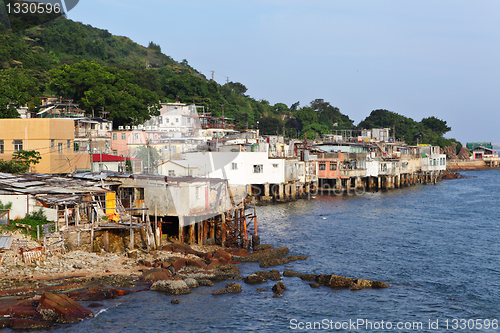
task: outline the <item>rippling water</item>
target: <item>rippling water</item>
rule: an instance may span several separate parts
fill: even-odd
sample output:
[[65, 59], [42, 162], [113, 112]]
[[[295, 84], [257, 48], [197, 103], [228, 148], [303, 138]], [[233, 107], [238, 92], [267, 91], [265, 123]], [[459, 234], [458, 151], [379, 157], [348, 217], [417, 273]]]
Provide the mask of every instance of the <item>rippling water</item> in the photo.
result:
[[[344, 332], [391, 331], [419, 332], [452, 331], [465, 324], [451, 320], [500, 319], [500, 248], [499, 244], [500, 204], [500, 171], [463, 172], [469, 178], [458, 180], [446, 180], [434, 185], [422, 185], [386, 192], [367, 193], [361, 196], [317, 196], [313, 199], [258, 208], [259, 230], [263, 242], [278, 246], [289, 246], [291, 254], [310, 255], [308, 259], [277, 267], [282, 272], [286, 267], [306, 273], [322, 273], [384, 281], [392, 285], [388, 289], [367, 289], [359, 291], [335, 290], [325, 287], [314, 289], [298, 278], [283, 278], [287, 289], [281, 298], [273, 299], [271, 289], [275, 281], [256, 286], [242, 284], [242, 294], [213, 296], [211, 292], [226, 285], [222, 283], [211, 288], [203, 287], [193, 290], [192, 294], [179, 297], [181, 303], [175, 306], [169, 302], [175, 297], [153, 292], [143, 292], [104, 302], [106, 310], [93, 319], [69, 326], [59, 326], [51, 330], [57, 332], [252, 332], [307, 331], [303, 329], [291, 330], [300, 322], [345, 323], [358, 320], [370, 321], [373, 325], [339, 330]], [[379, 324], [385, 322], [422, 322], [422, 329], [382, 329]], [[244, 276], [259, 270], [257, 264], [241, 264]], [[439, 330], [429, 330], [429, 321], [439, 320]], [[468, 331], [485, 321], [468, 322]], [[490, 329], [473, 330], [489, 332], [497, 331], [490, 325]], [[265, 287], [266, 291], [258, 292], [257, 287]], [[445, 325], [448, 318], [448, 330]]]

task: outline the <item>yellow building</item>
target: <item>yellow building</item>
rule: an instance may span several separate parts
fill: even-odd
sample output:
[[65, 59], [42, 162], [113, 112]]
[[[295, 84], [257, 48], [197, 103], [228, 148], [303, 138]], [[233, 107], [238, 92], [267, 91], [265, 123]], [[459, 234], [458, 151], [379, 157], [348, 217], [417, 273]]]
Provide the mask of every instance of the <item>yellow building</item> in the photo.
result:
[[20, 150], [35, 150], [39, 152], [42, 158], [39, 164], [33, 165], [30, 172], [51, 174], [68, 173], [77, 170], [90, 170], [90, 158], [88, 152], [74, 152], [75, 127], [73, 119], [49, 118], [42, 119], [38, 118], [31, 118], [29, 119], [0, 119], [0, 159], [7, 160], [11, 160], [13, 152]]

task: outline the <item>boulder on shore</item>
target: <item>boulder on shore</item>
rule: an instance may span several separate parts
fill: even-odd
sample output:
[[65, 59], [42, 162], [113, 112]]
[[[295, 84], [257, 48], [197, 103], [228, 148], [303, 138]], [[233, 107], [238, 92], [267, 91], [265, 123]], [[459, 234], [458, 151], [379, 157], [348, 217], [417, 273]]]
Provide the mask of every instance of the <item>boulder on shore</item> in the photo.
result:
[[151, 287], [151, 290], [156, 291], [161, 291], [170, 293], [175, 295], [188, 294], [192, 291], [190, 289], [184, 280], [180, 279], [175, 279], [177, 280], [163, 280], [155, 282]]

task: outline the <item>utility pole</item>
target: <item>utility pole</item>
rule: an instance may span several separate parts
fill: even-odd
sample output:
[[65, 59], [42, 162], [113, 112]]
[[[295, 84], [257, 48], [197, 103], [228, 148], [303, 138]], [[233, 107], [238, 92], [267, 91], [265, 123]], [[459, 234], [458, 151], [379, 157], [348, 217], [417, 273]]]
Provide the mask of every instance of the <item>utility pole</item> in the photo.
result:
[[226, 82], [228, 85], [229, 81], [229, 77], [226, 77]]
[[89, 145], [90, 161], [90, 166], [91, 172], [95, 171], [93, 169], [93, 160], [92, 143], [91, 134], [89, 131]]
[[214, 71], [210, 71], [212, 72], [212, 79], [210, 80], [214, 81]]

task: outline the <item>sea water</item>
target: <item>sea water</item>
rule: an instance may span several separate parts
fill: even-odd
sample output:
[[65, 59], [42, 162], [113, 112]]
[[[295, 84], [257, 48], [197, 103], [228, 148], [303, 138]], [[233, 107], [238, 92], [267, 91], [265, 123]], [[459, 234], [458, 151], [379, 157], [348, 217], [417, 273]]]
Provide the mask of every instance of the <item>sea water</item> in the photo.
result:
[[[332, 289], [328, 287], [312, 288], [309, 283], [298, 278], [283, 278], [286, 289], [281, 297], [272, 299], [272, 281], [259, 285], [247, 285], [242, 282], [243, 291], [239, 294], [211, 295], [213, 291], [223, 288], [227, 282], [195, 289], [187, 296], [174, 296], [150, 291], [136, 293], [113, 300], [103, 301], [98, 316], [75, 325], [58, 325], [50, 332], [278, 332], [331, 331], [356, 332], [496, 332], [500, 316], [500, 170], [463, 172], [465, 179], [445, 180], [433, 185], [419, 185], [398, 189], [347, 196], [333, 196], [321, 195], [288, 203], [257, 207], [259, 234], [263, 243], [289, 247], [292, 255], [308, 255], [308, 259], [271, 268], [280, 270], [289, 269], [305, 273], [331, 274], [382, 281], [390, 284], [389, 288], [354, 291]], [[261, 269], [254, 263], [240, 264], [244, 277]], [[171, 304], [172, 298], [179, 298], [180, 304]]]

